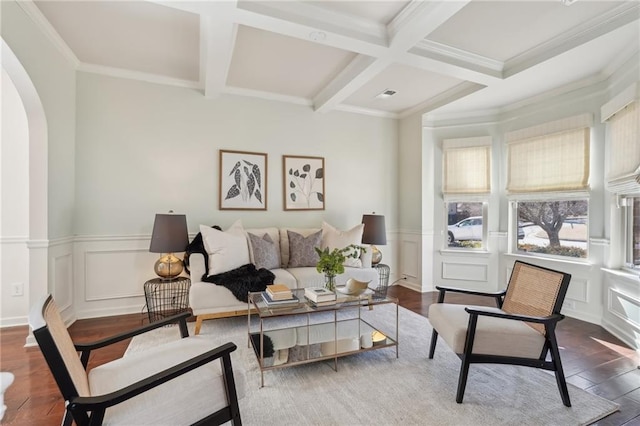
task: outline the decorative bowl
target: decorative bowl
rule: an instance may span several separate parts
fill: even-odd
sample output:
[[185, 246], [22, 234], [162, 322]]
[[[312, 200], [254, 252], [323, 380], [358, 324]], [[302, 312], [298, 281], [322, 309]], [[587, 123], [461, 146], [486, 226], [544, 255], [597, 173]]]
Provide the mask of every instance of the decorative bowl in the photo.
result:
[[336, 290], [341, 293], [352, 296], [356, 296], [362, 294], [368, 287], [369, 281], [365, 282], [356, 280], [350, 277], [347, 281], [345, 286], [341, 287], [337, 287]]

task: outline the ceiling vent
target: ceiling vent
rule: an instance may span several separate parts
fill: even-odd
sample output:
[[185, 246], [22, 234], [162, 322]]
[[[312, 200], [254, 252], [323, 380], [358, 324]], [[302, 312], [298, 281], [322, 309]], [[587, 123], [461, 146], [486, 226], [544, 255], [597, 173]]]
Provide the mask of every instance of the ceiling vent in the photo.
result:
[[396, 94], [396, 91], [388, 89], [386, 89], [375, 97], [378, 99], [386, 99]]

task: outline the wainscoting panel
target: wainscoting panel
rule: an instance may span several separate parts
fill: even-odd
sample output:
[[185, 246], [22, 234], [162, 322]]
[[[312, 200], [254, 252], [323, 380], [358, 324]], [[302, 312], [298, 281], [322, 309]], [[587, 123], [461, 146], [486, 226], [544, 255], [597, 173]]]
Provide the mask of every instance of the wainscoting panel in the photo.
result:
[[52, 290], [56, 303], [61, 311], [68, 309], [73, 304], [73, 268], [72, 253], [68, 253], [60, 256], [52, 256], [52, 278], [53, 276]]
[[442, 266], [442, 278], [448, 280], [472, 281], [485, 282], [488, 280], [488, 265], [484, 264], [475, 264], [463, 263], [447, 261], [443, 261]]
[[407, 240], [406, 239], [402, 241], [400, 265], [400, 275], [415, 279], [419, 278], [419, 267], [420, 261], [419, 257], [420, 249], [417, 241]]
[[640, 332], [640, 299], [636, 298], [624, 293], [617, 289], [609, 288], [608, 303], [608, 308], [609, 312], [628, 323]]
[[588, 296], [589, 280], [572, 277], [567, 291], [566, 298], [569, 299], [580, 302], [587, 303], [589, 302]]
[[115, 249], [111, 250], [102, 250], [86, 251], [84, 259], [85, 278], [85, 301], [94, 301], [143, 296], [143, 285], [146, 280], [154, 277], [153, 268], [157, 255], [141, 249]]

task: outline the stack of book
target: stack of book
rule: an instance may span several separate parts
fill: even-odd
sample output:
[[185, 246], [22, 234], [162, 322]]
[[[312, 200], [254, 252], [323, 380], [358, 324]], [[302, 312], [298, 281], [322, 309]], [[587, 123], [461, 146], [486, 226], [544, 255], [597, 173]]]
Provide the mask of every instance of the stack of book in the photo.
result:
[[280, 307], [290, 307], [299, 304], [299, 300], [285, 284], [274, 284], [267, 286], [266, 291], [262, 292], [262, 296], [266, 304], [269, 308]]
[[332, 305], [336, 303], [336, 294], [328, 289], [321, 287], [311, 287], [305, 289], [305, 298], [309, 300], [314, 306], [325, 306]]
[[291, 290], [284, 284], [273, 284], [267, 286], [266, 291], [272, 300], [289, 300], [293, 298], [293, 294]]

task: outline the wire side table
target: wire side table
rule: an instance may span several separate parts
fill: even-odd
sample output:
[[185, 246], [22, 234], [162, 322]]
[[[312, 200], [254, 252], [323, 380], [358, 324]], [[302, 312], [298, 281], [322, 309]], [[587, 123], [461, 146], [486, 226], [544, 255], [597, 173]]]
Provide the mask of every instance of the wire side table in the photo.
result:
[[390, 267], [385, 264], [375, 264], [377, 265], [372, 265], [377, 271], [379, 275], [379, 283], [378, 287], [374, 291], [374, 297], [386, 297], [387, 293], [390, 273]]
[[178, 278], [168, 279], [156, 278], [149, 280], [144, 283], [144, 290], [149, 321], [152, 322], [189, 310], [189, 301], [188, 296], [191, 283], [190, 278], [186, 277], [176, 277]]

